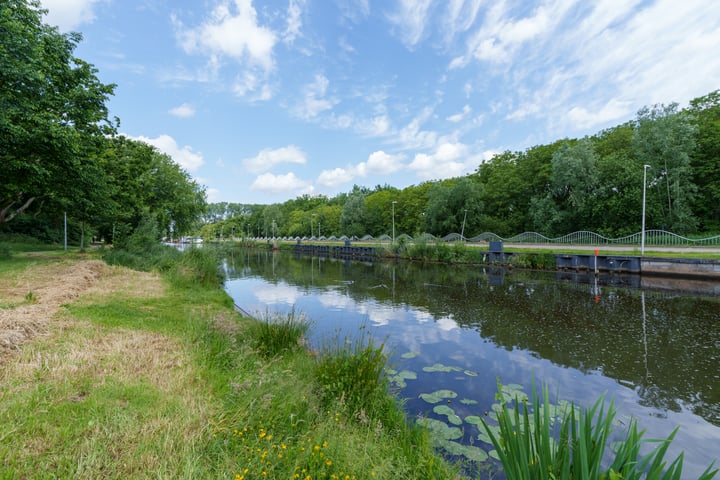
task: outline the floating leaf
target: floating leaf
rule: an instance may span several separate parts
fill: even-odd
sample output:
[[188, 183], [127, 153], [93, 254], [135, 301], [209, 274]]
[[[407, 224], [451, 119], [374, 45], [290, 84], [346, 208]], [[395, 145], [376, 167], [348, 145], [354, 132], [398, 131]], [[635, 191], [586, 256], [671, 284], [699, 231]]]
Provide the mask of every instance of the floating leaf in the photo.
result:
[[451, 455], [463, 456], [473, 461], [480, 462], [487, 460], [488, 454], [483, 450], [477, 447], [469, 445], [464, 445], [457, 442], [446, 440], [439, 445]]
[[446, 440], [458, 439], [462, 437], [462, 431], [456, 427], [451, 427], [444, 422], [436, 419], [426, 418], [428, 419], [424, 419], [424, 423], [434, 443], [439, 444], [441, 441]]
[[459, 367], [452, 366], [448, 366], [438, 363], [430, 366], [423, 367], [423, 371], [428, 372], [444, 372], [461, 371], [463, 370]]
[[410, 359], [414, 358], [420, 354], [420, 352], [412, 351], [402, 354], [401, 357], [404, 359]]
[[477, 377], [479, 374], [476, 372], [468, 370], [464, 370], [464, 374], [468, 376], [475, 377]]
[[469, 399], [463, 398], [465, 399], [460, 400], [460, 404], [461, 403], [465, 405], [475, 405], [479, 403], [477, 400]]
[[481, 425], [481, 417], [472, 415], [471, 416], [467, 416], [464, 421], [467, 423], [475, 425]]
[[422, 399], [428, 403], [432, 403], [433, 404], [438, 403], [446, 399], [451, 399], [457, 397], [457, 393], [453, 391], [449, 390], [440, 390], [430, 393], [424, 393], [419, 395]]
[[405, 380], [413, 380], [417, 379], [417, 375], [414, 371], [404, 370], [390, 377], [390, 381], [394, 383], [401, 388], [405, 388], [407, 385]]
[[499, 461], [500, 461], [500, 457], [497, 451], [497, 450], [494, 449], [489, 452], [489, 456]]
[[436, 414], [441, 415], [447, 416], [449, 422], [454, 425], [461, 425], [462, 421], [459, 416], [455, 414], [454, 410], [450, 407], [446, 405], [436, 405], [433, 410]]

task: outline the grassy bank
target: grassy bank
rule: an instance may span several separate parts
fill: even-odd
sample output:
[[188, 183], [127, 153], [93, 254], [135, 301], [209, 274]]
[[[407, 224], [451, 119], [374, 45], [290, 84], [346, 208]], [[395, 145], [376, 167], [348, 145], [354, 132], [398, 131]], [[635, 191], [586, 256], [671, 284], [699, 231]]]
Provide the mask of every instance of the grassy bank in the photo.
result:
[[[63, 296], [50, 317], [21, 347], [4, 349], [0, 380], [0, 478], [220, 478], [243, 479], [268, 478], [356, 478], [455, 478], [455, 471], [433, 453], [425, 432], [409, 425], [394, 398], [389, 397], [381, 374], [384, 358], [380, 347], [360, 340], [338, 350], [329, 347], [316, 353], [298, 347], [304, 327], [280, 336], [267, 331], [276, 318], [263, 323], [236, 314], [228, 297], [217, 285], [207, 267], [215, 260], [197, 252], [161, 264], [162, 275], [114, 267], [71, 255], [36, 256], [26, 263], [17, 254], [2, 267], [0, 314], [10, 316], [27, 307], [41, 307], [50, 294], [38, 286], [46, 282], [63, 284], [63, 272], [91, 261], [93, 274], [85, 289], [67, 301]], [[28, 290], [36, 292], [34, 305], [28, 305], [22, 292]], [[368, 367], [369, 373], [356, 384], [357, 368]], [[291, 330], [302, 320], [289, 319]]]

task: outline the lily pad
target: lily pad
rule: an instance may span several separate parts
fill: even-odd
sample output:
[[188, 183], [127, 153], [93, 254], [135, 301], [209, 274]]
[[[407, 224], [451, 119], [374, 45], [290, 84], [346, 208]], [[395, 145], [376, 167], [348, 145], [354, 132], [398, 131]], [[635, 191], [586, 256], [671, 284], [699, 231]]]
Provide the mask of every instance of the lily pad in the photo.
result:
[[409, 351], [411, 352], [407, 352], [401, 355], [401, 358], [406, 359], [410, 359], [414, 358], [420, 354], [420, 352], [414, 351]]
[[404, 370], [390, 377], [390, 381], [394, 383], [401, 388], [405, 388], [407, 385], [405, 381], [408, 380], [417, 380], [417, 375], [414, 371]]
[[460, 404], [461, 403], [465, 405], [475, 405], [479, 403], [477, 400], [469, 399], [463, 398], [465, 399], [460, 400]]
[[444, 422], [436, 419], [427, 418], [422, 421], [427, 428], [434, 443], [438, 444], [443, 441], [462, 438], [462, 432], [460, 428], [450, 426]]
[[437, 415], [443, 415], [447, 417], [449, 422], [454, 425], [462, 425], [462, 420], [459, 416], [455, 414], [454, 410], [450, 407], [446, 405], [436, 405], [433, 410]]
[[453, 372], [462, 371], [461, 367], [451, 366], [447, 366], [443, 364], [437, 363], [435, 365], [423, 367], [423, 371], [428, 372]]
[[469, 445], [464, 445], [457, 442], [446, 440], [439, 445], [451, 455], [463, 456], [473, 461], [482, 462], [488, 459], [488, 454], [483, 450], [477, 447]]
[[449, 390], [438, 390], [431, 393], [424, 393], [419, 395], [422, 399], [428, 403], [434, 404], [442, 401], [446, 399], [452, 399], [457, 397], [457, 393], [453, 391]]
[[480, 426], [482, 424], [481, 419], [481, 417], [472, 415], [471, 416], [467, 416], [464, 421], [467, 423]]
[[468, 376], [475, 377], [477, 377], [479, 374], [476, 372], [468, 370], [464, 370], [464, 374]]

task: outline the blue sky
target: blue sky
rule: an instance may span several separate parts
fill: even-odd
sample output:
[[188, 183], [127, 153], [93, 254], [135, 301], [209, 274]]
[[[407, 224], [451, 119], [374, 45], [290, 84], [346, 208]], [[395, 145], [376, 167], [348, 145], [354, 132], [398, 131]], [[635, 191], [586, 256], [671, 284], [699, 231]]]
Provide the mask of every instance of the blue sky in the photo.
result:
[[474, 171], [482, 161], [503, 150], [519, 150], [567, 137], [581, 137], [634, 118], [639, 108], [657, 103], [686, 102], [720, 87], [720, 4], [712, 0], [262, 0], [42, 0], [47, 22], [85, 35], [76, 55], [97, 66], [101, 81], [118, 85], [109, 110], [121, 119], [121, 133], [148, 142], [171, 156], [207, 190], [209, 202], [280, 203], [304, 194], [333, 196], [351, 190], [354, 184], [371, 187], [385, 183], [401, 188], [426, 181], [463, 175]]

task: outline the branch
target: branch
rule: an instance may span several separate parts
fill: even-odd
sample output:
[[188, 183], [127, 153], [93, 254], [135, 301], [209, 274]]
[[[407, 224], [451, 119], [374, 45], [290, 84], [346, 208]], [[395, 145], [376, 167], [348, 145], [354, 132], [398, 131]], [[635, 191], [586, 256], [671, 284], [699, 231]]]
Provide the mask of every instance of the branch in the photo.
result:
[[[23, 212], [34, 202], [37, 197], [34, 196], [27, 199], [24, 204], [17, 208], [12, 211], [12, 207], [17, 203], [17, 201], [13, 201], [0, 211], [0, 224], [6, 223], [10, 221], [14, 218], [19, 214]], [[22, 193], [18, 195], [18, 201], [22, 197]]]

